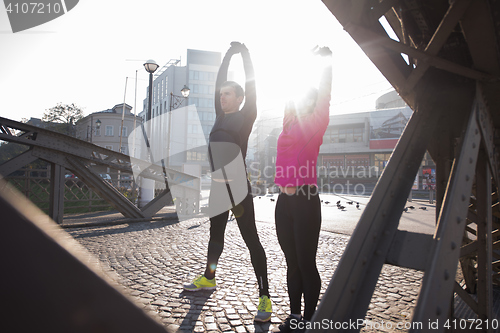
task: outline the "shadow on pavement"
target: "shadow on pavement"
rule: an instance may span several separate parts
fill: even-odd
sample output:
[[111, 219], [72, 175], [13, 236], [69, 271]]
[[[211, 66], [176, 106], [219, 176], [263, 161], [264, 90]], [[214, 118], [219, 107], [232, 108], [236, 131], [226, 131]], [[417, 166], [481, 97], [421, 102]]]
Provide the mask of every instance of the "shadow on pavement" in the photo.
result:
[[[181, 324], [179, 329], [182, 331], [194, 331], [195, 325], [202, 311], [203, 306], [205, 305], [215, 291], [216, 290], [203, 290], [199, 291], [182, 291], [179, 296], [180, 299], [189, 300], [190, 308], [188, 312], [185, 316]], [[217, 325], [214, 317], [214, 322], [213, 324]], [[206, 330], [210, 330], [207, 327]]]

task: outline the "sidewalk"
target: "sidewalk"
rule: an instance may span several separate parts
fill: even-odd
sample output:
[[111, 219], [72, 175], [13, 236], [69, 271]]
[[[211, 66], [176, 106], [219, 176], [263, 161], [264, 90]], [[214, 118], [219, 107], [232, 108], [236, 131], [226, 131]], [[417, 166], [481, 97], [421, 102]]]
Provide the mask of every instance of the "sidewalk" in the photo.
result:
[[[259, 236], [267, 254], [269, 284], [274, 313], [269, 323], [254, 323], [253, 318], [257, 310], [258, 300], [257, 285], [248, 252], [235, 221], [228, 222], [226, 233], [224, 251], [220, 259], [217, 274], [218, 287], [216, 291], [186, 292], [181, 287], [203, 272], [205, 267], [209, 230], [209, 218], [196, 218], [181, 222], [172, 218], [172, 212], [162, 212], [163, 218], [145, 222], [129, 223], [133, 221], [113, 220], [113, 213], [77, 216], [65, 219], [64, 224], [74, 226], [65, 230], [98, 258], [104, 270], [110, 272], [108, 276], [124, 287], [139, 304], [172, 331], [191, 332], [275, 332], [279, 324], [284, 321], [289, 313], [289, 304], [286, 285], [286, 262], [277, 241], [274, 224], [267, 222], [257, 222]], [[423, 272], [385, 265], [383, 269], [366, 316], [367, 326], [361, 331], [395, 331], [398, 324], [409, 323], [417, 298]], [[321, 298], [325, 291], [348, 241], [350, 236], [321, 231], [318, 249], [318, 266], [322, 281]]]

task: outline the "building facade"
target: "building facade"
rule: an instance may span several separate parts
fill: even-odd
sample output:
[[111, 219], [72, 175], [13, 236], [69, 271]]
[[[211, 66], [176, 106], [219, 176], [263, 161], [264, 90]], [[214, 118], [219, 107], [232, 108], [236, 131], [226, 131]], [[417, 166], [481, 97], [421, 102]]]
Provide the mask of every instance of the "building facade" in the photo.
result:
[[[221, 61], [221, 53], [215, 52], [187, 49], [187, 55], [186, 66], [180, 66], [180, 60], [170, 61], [157, 72], [153, 81], [153, 96], [150, 141], [154, 162], [158, 163], [163, 159], [167, 166], [172, 169], [183, 171], [186, 165], [198, 165], [202, 173], [206, 173], [209, 168], [207, 157], [207, 148], [208, 136], [215, 120], [214, 98], [216, 77]], [[143, 110], [139, 115], [145, 123], [148, 109], [148, 97], [143, 101]], [[189, 97], [185, 99], [181, 96], [181, 90], [185, 85], [190, 89]]]
[[[127, 104], [120, 103], [109, 109], [92, 113], [78, 121], [76, 125], [76, 137], [82, 140], [90, 142], [107, 149], [121, 152], [128, 155], [132, 155], [139, 145], [137, 142], [135, 148], [129, 144], [128, 139], [135, 127], [139, 127], [142, 123], [142, 119], [136, 116], [131, 112], [132, 107]], [[123, 117], [123, 128], [122, 125], [122, 115]]]
[[[394, 91], [380, 97], [377, 101], [377, 109], [371, 111], [347, 114], [331, 115], [328, 127], [324, 135], [317, 162], [318, 182], [321, 186], [328, 186], [355, 179], [357, 183], [372, 183], [376, 181], [386, 166], [395, 147], [403, 131], [413, 112]], [[282, 127], [277, 127], [266, 132], [265, 136], [255, 141], [254, 146], [260, 146], [256, 153], [254, 165], [250, 171], [253, 176], [257, 175], [268, 184], [273, 184], [275, 174], [276, 146]], [[428, 154], [426, 154], [420, 172], [422, 179], [426, 179], [425, 174], [432, 174], [426, 178], [432, 178], [433, 163]], [[425, 189], [426, 181], [421, 180], [418, 189]]]

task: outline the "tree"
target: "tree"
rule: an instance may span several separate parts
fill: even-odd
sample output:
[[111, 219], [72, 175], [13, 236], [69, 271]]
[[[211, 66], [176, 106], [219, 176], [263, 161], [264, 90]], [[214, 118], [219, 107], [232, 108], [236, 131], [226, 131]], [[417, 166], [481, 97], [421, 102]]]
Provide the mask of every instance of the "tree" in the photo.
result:
[[74, 136], [74, 127], [76, 122], [84, 117], [82, 109], [73, 103], [69, 105], [67, 104], [58, 103], [56, 106], [46, 110], [43, 116], [42, 121], [50, 124], [49, 128], [55, 131]]

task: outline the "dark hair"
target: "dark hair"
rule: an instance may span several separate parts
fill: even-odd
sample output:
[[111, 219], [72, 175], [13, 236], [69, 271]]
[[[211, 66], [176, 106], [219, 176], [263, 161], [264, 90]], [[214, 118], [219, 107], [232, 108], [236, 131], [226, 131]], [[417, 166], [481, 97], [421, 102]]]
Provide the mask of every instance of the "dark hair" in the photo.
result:
[[221, 86], [221, 88], [226, 87], [233, 87], [236, 95], [236, 97], [243, 96], [244, 98], [244, 91], [242, 87], [237, 83], [233, 81], [225, 81]]

